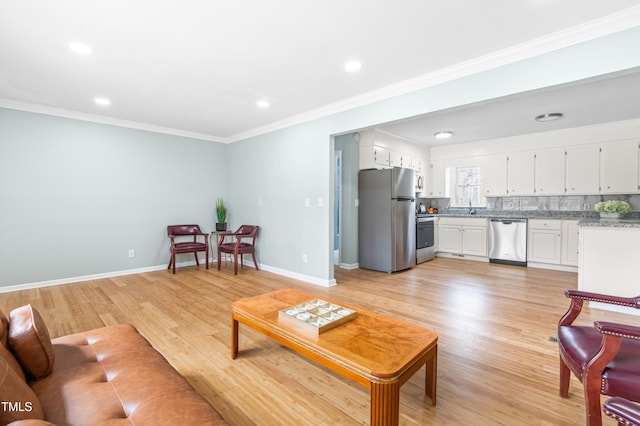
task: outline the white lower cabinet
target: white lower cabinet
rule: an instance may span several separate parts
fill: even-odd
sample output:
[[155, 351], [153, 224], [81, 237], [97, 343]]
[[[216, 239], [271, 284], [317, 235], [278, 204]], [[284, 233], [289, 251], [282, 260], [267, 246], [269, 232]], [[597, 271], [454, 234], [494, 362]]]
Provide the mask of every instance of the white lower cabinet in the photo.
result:
[[456, 255], [466, 255], [482, 257], [487, 257], [487, 220], [484, 218], [439, 217], [438, 234], [439, 234], [438, 249], [439, 252], [455, 254]]
[[580, 228], [578, 225], [579, 220], [562, 220], [562, 252], [561, 263], [564, 265], [578, 266], [579, 258], [579, 234]]
[[534, 262], [560, 264], [561, 258], [561, 225], [559, 220], [556, 229], [534, 228], [530, 223], [535, 221], [529, 221], [527, 257], [527, 262]]
[[579, 229], [577, 224], [578, 220], [564, 220], [528, 219], [528, 226], [527, 251], [527, 259], [528, 263], [538, 263], [550, 265], [565, 266], [574, 267], [578, 265], [578, 246], [579, 242], [578, 235]]

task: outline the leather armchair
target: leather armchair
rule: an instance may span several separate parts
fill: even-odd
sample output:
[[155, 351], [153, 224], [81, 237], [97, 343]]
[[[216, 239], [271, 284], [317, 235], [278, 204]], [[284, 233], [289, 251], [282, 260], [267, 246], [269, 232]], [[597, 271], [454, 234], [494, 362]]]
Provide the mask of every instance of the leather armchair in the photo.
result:
[[640, 297], [618, 297], [567, 289], [564, 294], [571, 299], [570, 307], [558, 323], [558, 338], [560, 361], [560, 396], [567, 398], [571, 372], [583, 383], [587, 422], [590, 426], [602, 424], [600, 394], [623, 397], [640, 403], [640, 327], [609, 322], [595, 321], [593, 327], [572, 325], [581, 312], [585, 300], [640, 309]]
[[619, 426], [640, 426], [640, 405], [632, 402], [620, 397], [614, 397], [604, 402], [604, 413], [617, 421]]
[[[167, 269], [172, 268], [173, 275], [175, 274], [176, 260], [176, 255], [184, 253], [194, 253], [196, 263], [199, 267], [198, 252], [205, 251], [206, 269], [209, 269], [209, 245], [207, 239], [207, 234], [203, 233], [198, 225], [190, 225], [175, 225], [167, 226], [167, 231], [170, 242], [171, 257]], [[180, 241], [185, 239], [179, 237], [194, 237], [187, 240], [189, 241]], [[199, 235], [203, 237], [204, 242], [198, 242]]]
[[[233, 254], [234, 258], [234, 275], [236, 275], [238, 271], [238, 255], [240, 255], [240, 261], [243, 265], [243, 254], [251, 254], [253, 259], [256, 270], [259, 270], [255, 255], [255, 245], [259, 228], [259, 226], [247, 225], [242, 225], [235, 233], [220, 233], [219, 236], [217, 258], [218, 271], [221, 269], [221, 254], [224, 253]], [[231, 242], [225, 242], [226, 238], [230, 236], [234, 237], [235, 241]]]

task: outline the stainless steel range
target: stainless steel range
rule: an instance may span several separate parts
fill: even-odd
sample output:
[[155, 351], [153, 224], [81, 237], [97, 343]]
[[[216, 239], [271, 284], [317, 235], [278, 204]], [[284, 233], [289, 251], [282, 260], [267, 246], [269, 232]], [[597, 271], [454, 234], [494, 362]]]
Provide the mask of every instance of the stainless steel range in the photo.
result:
[[421, 215], [419, 213], [416, 217], [416, 264], [418, 264], [431, 260], [435, 257], [435, 218], [432, 216]]

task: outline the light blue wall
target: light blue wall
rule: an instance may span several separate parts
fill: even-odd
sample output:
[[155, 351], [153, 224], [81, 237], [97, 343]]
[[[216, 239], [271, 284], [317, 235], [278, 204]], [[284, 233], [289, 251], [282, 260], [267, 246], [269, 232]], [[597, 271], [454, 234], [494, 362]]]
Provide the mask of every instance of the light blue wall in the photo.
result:
[[[198, 223], [207, 231], [214, 230], [214, 200], [219, 195], [226, 196], [225, 145], [217, 143], [0, 108], [0, 245], [0, 286], [15, 285], [156, 266], [168, 262], [167, 224]], [[128, 249], [135, 249], [135, 258], [128, 258]], [[178, 261], [193, 260], [185, 257]]]
[[[163, 264], [167, 261], [166, 224], [195, 221], [210, 231], [213, 227], [213, 205], [216, 197], [222, 195], [229, 201], [231, 228], [244, 223], [261, 225], [262, 229], [258, 244], [259, 262], [272, 269], [325, 283], [333, 282], [333, 171], [334, 145], [332, 136], [407, 117], [640, 66], [640, 27], [551, 53], [291, 127], [226, 145], [36, 114], [0, 109], [0, 250], [0, 286], [135, 269]], [[135, 259], [126, 258], [129, 248], [137, 250]], [[302, 263], [302, 253], [307, 255], [308, 263]], [[311, 207], [303, 206], [307, 197]]]
[[[318, 122], [314, 122], [232, 144], [228, 146], [230, 183], [229, 199], [231, 212], [230, 222], [234, 229], [243, 223], [260, 225], [261, 229], [258, 241], [258, 260], [267, 267], [325, 280], [329, 278], [329, 266], [327, 258], [332, 250], [329, 227], [331, 212], [331, 187], [329, 182], [333, 159], [328, 128]], [[302, 261], [303, 253], [307, 256], [307, 264]], [[309, 199], [309, 207], [305, 207], [305, 199]], [[322, 207], [318, 207], [319, 198], [322, 202]]]

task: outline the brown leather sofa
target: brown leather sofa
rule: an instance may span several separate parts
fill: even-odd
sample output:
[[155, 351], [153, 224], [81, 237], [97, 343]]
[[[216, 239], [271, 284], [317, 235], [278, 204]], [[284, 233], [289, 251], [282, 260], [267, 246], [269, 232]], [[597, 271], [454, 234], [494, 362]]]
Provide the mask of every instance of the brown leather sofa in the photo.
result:
[[52, 340], [39, 313], [29, 305], [12, 310], [8, 319], [0, 310], [0, 425], [22, 426], [67, 425], [226, 425], [221, 415], [208, 404], [132, 326], [123, 324], [111, 326], [57, 338]]

